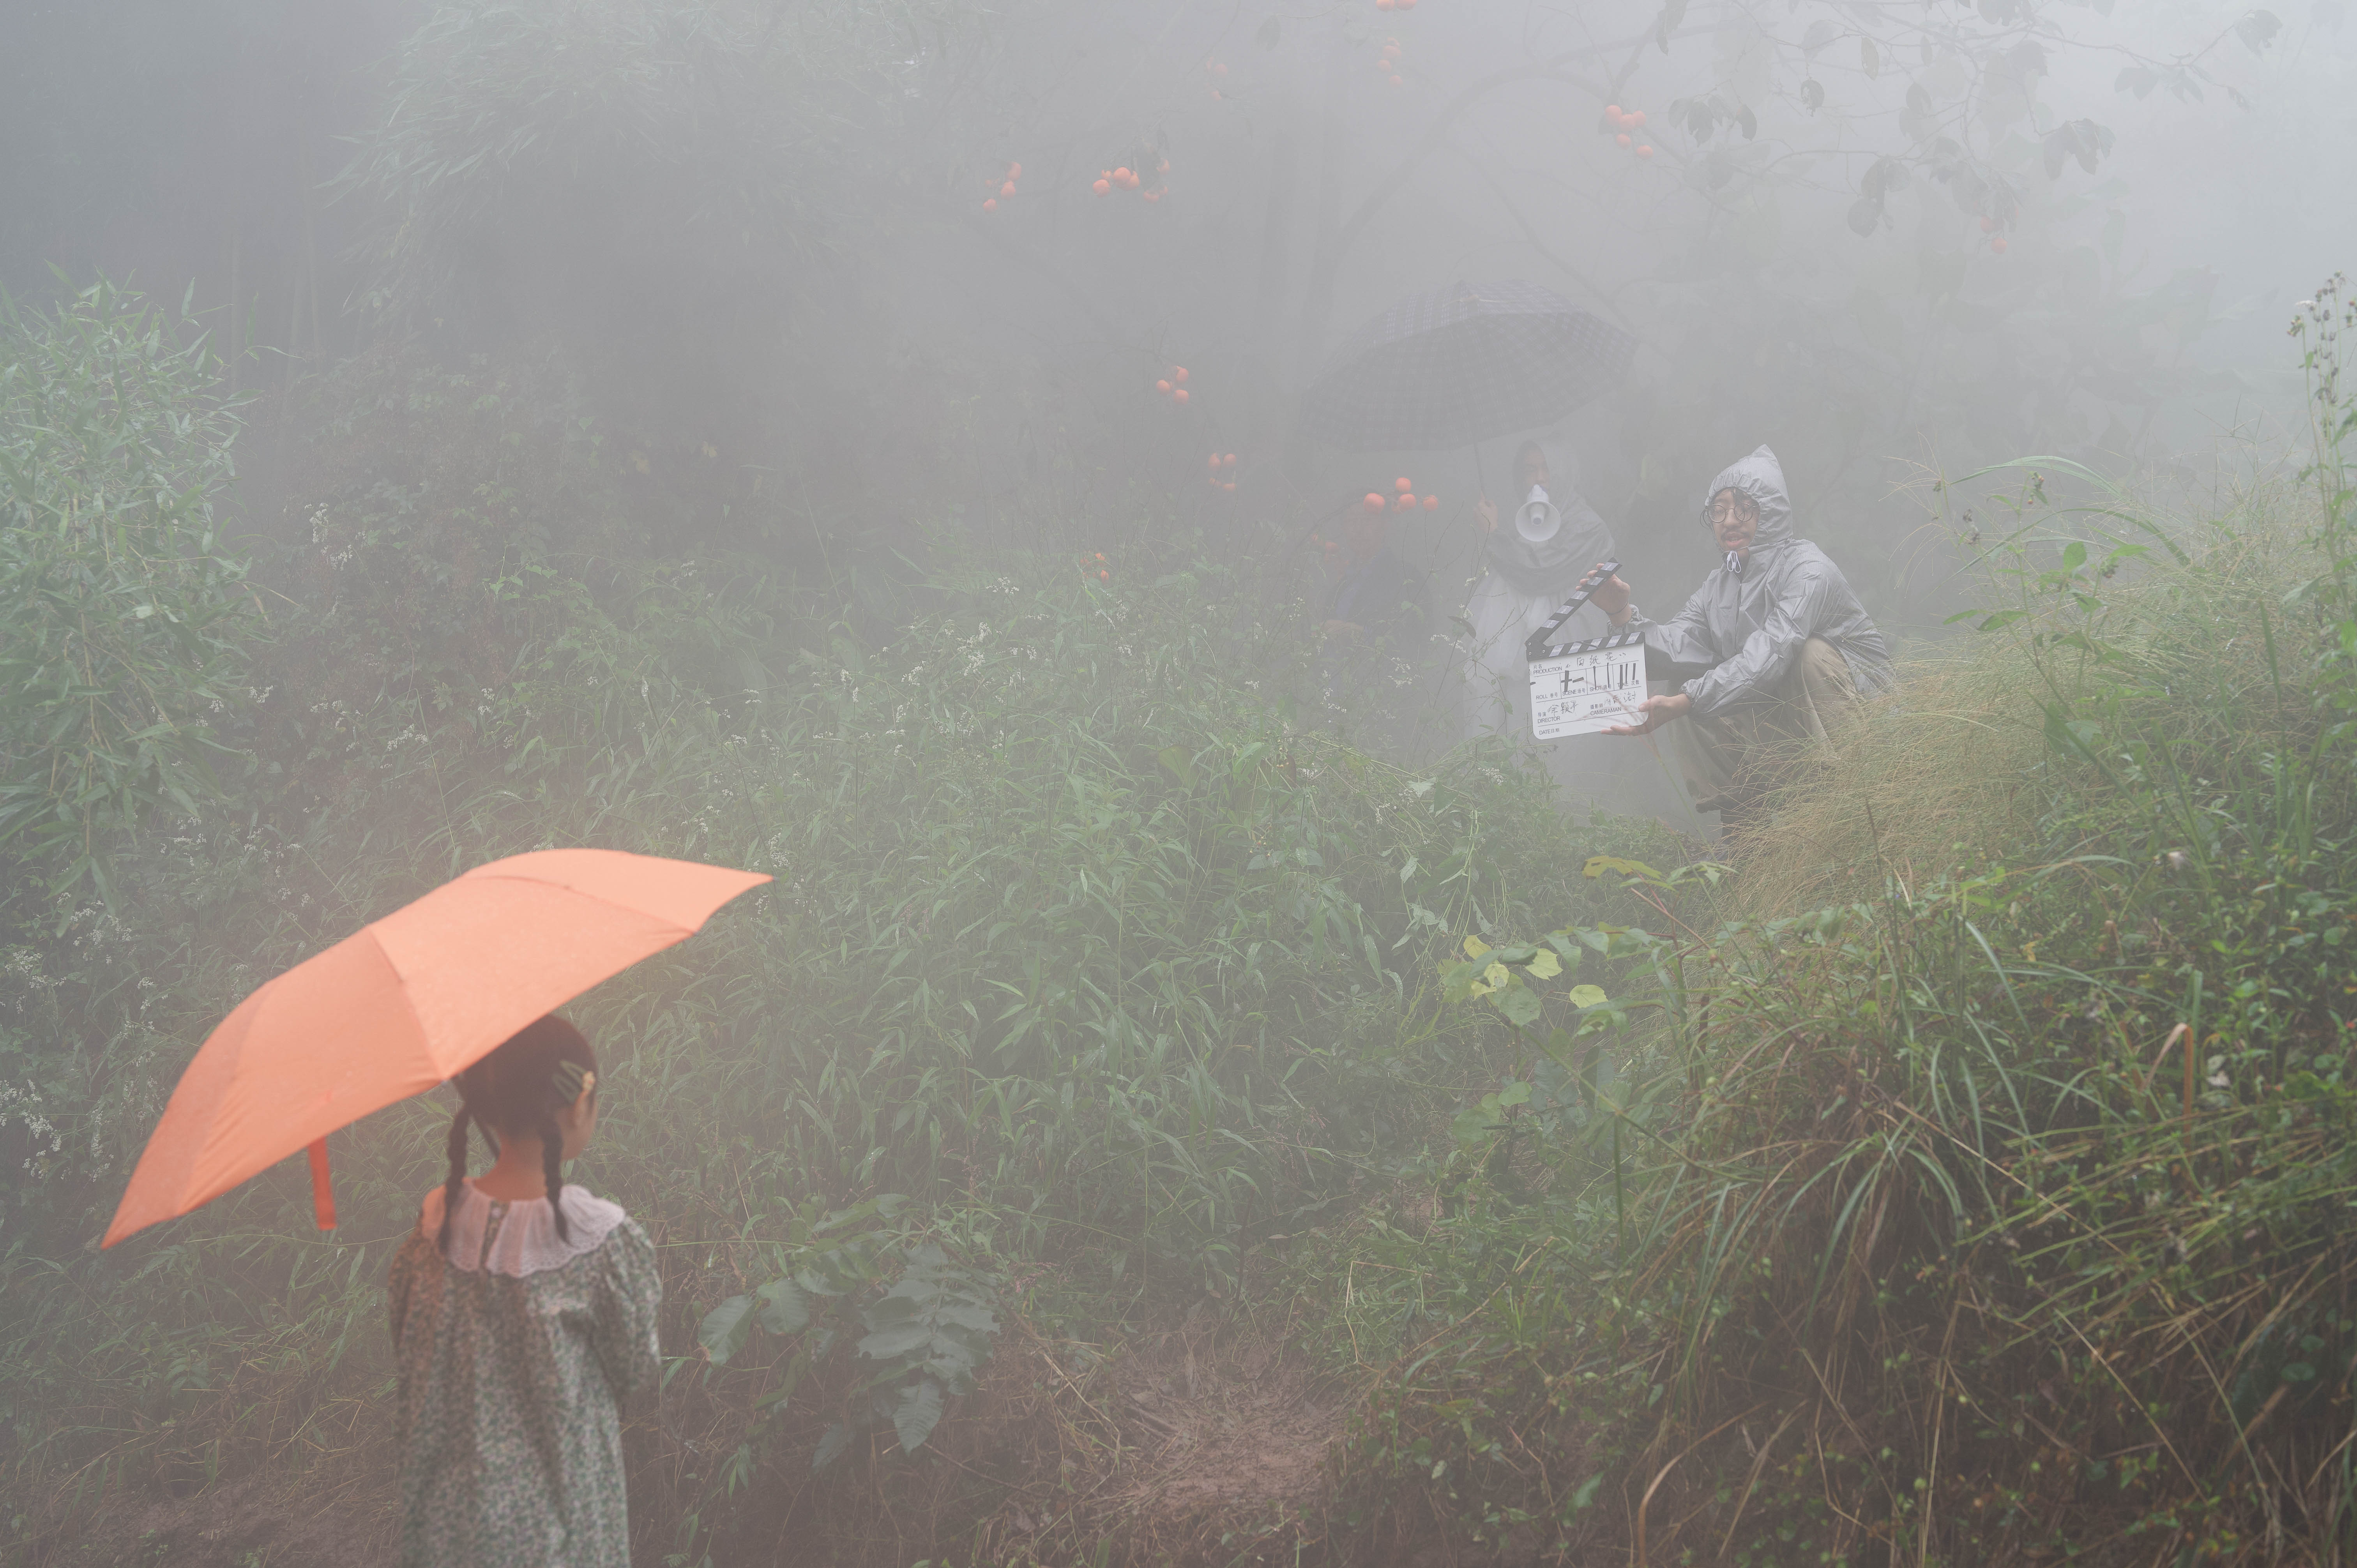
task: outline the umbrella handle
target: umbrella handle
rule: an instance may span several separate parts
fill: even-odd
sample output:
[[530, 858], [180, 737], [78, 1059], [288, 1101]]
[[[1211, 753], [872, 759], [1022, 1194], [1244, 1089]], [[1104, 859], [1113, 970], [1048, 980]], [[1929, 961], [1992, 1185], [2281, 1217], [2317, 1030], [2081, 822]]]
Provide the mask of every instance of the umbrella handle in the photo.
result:
[[313, 1190], [317, 1228], [322, 1230], [331, 1230], [337, 1228], [337, 1217], [331, 1182], [326, 1141], [324, 1136], [309, 1144], [307, 1150]]

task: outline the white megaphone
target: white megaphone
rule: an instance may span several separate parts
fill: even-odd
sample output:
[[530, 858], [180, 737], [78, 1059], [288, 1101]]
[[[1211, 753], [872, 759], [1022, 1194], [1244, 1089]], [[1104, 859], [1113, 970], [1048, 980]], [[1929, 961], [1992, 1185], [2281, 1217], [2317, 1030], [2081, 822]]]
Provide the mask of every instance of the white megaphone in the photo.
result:
[[1561, 512], [1550, 500], [1543, 486], [1534, 485], [1527, 498], [1515, 515], [1515, 528], [1521, 538], [1531, 544], [1542, 544], [1555, 537], [1561, 526]]

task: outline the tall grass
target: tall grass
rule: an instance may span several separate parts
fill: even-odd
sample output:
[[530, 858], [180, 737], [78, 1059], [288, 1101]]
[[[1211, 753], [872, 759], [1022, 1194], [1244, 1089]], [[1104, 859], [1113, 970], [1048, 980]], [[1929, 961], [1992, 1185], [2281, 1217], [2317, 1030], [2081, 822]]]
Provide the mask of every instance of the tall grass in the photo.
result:
[[1635, 1560], [1996, 1562], [2066, 1552], [2101, 1562], [2345, 1562], [2357, 1543], [2357, 1277], [2346, 1216], [2357, 1191], [2349, 963], [2352, 908], [2350, 649], [2357, 646], [2339, 436], [2300, 478], [2233, 500], [2207, 525], [2170, 528], [2112, 491], [2074, 513], [2023, 491], [2025, 530], [1997, 559], [1978, 645], [1840, 737], [1779, 800], [1776, 820], [1742, 859], [1722, 929], [1663, 940], [1681, 961], [1616, 1037], [1624, 1086], [1544, 1148], [1546, 1201], [1469, 1208], [1419, 1235], [1359, 1234], [1340, 1254], [1444, 1294], [1441, 1315], [1385, 1345], [1378, 1390], [1340, 1466], [1346, 1512], [1370, 1531], [1444, 1528], [1574, 1555], [1624, 1552]]

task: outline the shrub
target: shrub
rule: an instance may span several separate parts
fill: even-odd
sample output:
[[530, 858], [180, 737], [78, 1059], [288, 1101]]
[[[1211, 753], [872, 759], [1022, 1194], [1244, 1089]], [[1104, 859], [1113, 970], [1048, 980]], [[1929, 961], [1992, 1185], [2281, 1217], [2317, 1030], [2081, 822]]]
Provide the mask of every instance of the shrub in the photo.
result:
[[187, 320], [102, 280], [43, 314], [7, 305], [0, 314], [0, 843], [61, 897], [85, 884], [110, 892], [106, 856], [113, 836], [167, 805], [191, 814], [216, 793], [219, 716], [244, 703], [243, 665], [259, 622], [243, 561], [219, 540], [215, 504], [234, 475], [232, 446], [239, 424], [232, 402], [217, 397], [218, 359]]

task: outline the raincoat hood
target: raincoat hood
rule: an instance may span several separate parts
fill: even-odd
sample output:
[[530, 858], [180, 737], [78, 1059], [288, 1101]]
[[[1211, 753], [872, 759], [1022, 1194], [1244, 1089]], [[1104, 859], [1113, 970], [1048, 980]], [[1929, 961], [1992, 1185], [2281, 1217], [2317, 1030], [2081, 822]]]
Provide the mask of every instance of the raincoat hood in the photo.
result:
[[1513, 523], [1514, 511], [1523, 504], [1529, 491], [1518, 490], [1499, 506], [1498, 525], [1485, 537], [1484, 556], [1489, 566], [1523, 595], [1566, 596], [1595, 563], [1612, 557], [1615, 541], [1602, 519], [1576, 489], [1569, 475], [1555, 473], [1552, 460], [1546, 498], [1561, 515], [1561, 525], [1550, 538], [1535, 544], [1523, 538]]
[[1770, 448], [1764, 444], [1717, 474], [1703, 497], [1703, 511], [1723, 489], [1733, 489], [1749, 497], [1757, 504], [1760, 517], [1752, 545], [1753, 553], [1789, 542], [1795, 538], [1792, 526], [1791, 507], [1781, 466]]
[[1857, 691], [1869, 695], [1894, 684], [1889, 648], [1836, 564], [1818, 546], [1794, 534], [1784, 477], [1775, 455], [1764, 445], [1719, 473], [1705, 494], [1705, 508], [1723, 489], [1735, 489], [1756, 501], [1760, 518], [1747, 561], [1730, 553], [1674, 618], [1663, 623], [1639, 617], [1648, 648], [1663, 655], [1673, 668], [1693, 671], [1682, 687], [1695, 715], [1707, 717], [1737, 702], [1771, 698], [1811, 638], [1824, 639], [1842, 654]]

